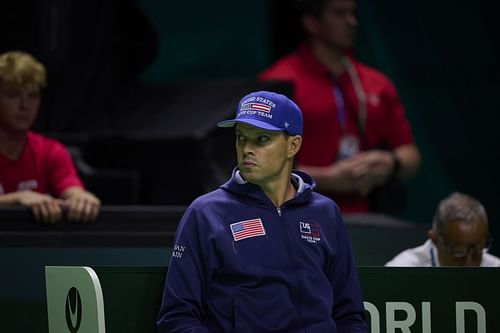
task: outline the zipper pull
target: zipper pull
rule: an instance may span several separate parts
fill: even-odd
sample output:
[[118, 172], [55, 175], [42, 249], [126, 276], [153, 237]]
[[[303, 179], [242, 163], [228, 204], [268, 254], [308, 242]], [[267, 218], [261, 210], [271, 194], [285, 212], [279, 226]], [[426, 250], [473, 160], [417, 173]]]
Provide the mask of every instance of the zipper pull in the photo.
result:
[[281, 217], [282, 216], [281, 212], [281, 208], [279, 207], [278, 206], [277, 211], [278, 215]]

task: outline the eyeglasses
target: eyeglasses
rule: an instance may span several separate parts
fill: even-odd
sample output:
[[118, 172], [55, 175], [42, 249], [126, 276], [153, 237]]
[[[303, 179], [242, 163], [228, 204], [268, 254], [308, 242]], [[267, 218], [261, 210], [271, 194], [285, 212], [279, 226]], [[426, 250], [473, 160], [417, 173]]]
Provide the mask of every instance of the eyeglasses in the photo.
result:
[[458, 259], [462, 259], [466, 257], [470, 254], [474, 257], [479, 257], [483, 252], [487, 252], [491, 247], [492, 243], [492, 238], [489, 234], [484, 244], [479, 244], [468, 246], [454, 246], [447, 244], [441, 236], [439, 238], [441, 244], [453, 258]]

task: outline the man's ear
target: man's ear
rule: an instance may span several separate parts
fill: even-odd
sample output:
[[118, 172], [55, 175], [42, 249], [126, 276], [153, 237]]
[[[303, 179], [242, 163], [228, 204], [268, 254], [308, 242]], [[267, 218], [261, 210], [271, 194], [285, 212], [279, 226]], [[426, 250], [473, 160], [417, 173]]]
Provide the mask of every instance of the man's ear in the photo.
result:
[[438, 237], [437, 232], [433, 229], [429, 229], [428, 232], [428, 238], [435, 244], [433, 245], [437, 245]]
[[293, 157], [297, 154], [300, 149], [302, 141], [302, 137], [298, 135], [294, 136], [290, 136], [289, 138], [288, 151], [288, 156], [289, 158]]

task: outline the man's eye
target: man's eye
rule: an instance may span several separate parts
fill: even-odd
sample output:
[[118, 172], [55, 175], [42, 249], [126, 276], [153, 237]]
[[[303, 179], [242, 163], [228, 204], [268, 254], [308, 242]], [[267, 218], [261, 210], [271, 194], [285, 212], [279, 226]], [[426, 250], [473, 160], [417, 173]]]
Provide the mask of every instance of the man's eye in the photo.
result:
[[246, 138], [242, 135], [237, 135], [237, 141], [244, 141], [245, 139]]
[[261, 144], [262, 143], [269, 141], [269, 137], [267, 136], [259, 136], [258, 140]]

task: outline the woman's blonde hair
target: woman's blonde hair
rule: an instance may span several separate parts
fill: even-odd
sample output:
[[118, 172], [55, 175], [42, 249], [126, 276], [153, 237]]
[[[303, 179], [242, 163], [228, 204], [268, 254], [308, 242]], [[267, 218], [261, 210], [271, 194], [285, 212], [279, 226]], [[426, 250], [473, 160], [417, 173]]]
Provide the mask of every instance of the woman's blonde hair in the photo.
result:
[[31, 54], [20, 51], [10, 51], [0, 55], [0, 87], [4, 87], [13, 89], [30, 88], [41, 88], [46, 86], [46, 71], [45, 66], [34, 58]]

